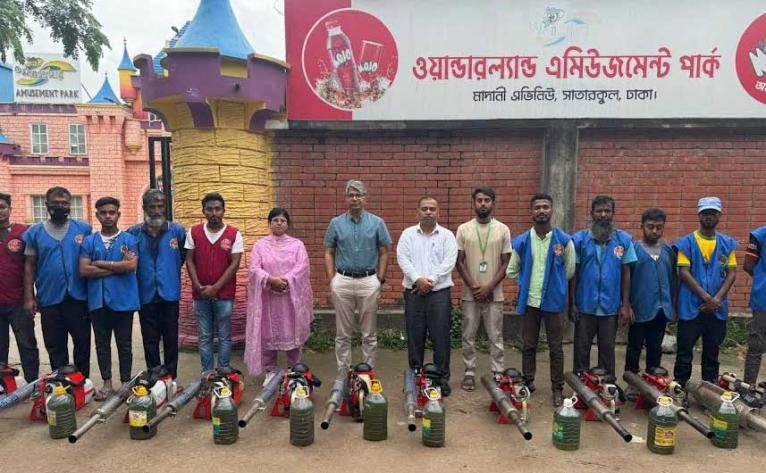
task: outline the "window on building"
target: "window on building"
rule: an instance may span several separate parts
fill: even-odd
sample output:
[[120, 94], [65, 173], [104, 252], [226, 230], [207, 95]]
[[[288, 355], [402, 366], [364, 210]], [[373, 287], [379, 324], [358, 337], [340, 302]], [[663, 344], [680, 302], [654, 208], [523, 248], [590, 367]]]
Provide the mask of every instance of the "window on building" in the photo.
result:
[[[32, 198], [32, 215], [34, 223], [43, 222], [49, 218], [46, 205], [45, 195], [34, 195]], [[82, 196], [72, 196], [70, 203], [70, 217], [83, 220], [83, 200]]]
[[47, 124], [31, 124], [31, 134], [32, 154], [41, 155], [48, 155], [48, 133]]
[[85, 131], [85, 126], [82, 124], [69, 124], [69, 138], [70, 154], [75, 155], [83, 155], [87, 154]]

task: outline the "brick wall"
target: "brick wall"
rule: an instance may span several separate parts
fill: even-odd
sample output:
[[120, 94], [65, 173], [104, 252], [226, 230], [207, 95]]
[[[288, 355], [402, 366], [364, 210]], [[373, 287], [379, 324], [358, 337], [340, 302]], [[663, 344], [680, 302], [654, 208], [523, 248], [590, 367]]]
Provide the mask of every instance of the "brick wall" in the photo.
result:
[[[529, 225], [528, 200], [530, 195], [538, 190], [543, 133], [534, 131], [466, 133], [359, 133], [336, 135], [320, 135], [289, 132], [277, 135], [272, 146], [277, 204], [289, 209], [294, 222], [292, 234], [304, 241], [310, 253], [312, 278], [316, 304], [326, 305], [328, 282], [324, 273], [322, 240], [330, 219], [345, 211], [342, 186], [346, 180], [353, 178], [363, 179], [368, 188], [367, 210], [383, 217], [394, 239], [393, 249], [403, 229], [417, 223], [416, 208], [419, 197], [428, 192], [440, 201], [440, 223], [454, 231], [459, 225], [472, 217], [471, 190], [480, 183], [494, 187], [497, 193], [496, 217], [510, 227], [514, 235]], [[388, 305], [401, 303], [401, 275], [391, 251], [392, 264], [380, 303]], [[507, 298], [513, 299], [513, 284], [506, 284]], [[458, 290], [453, 290], [453, 297], [457, 302]], [[459, 284], [459, 278], [455, 272], [454, 279]]]
[[[456, 133], [401, 132], [305, 133], [291, 131], [278, 134], [274, 139], [273, 156], [277, 203], [291, 210], [295, 226], [291, 233], [306, 242], [312, 262], [312, 280], [317, 305], [326, 305], [328, 284], [324, 275], [322, 238], [330, 218], [344, 211], [342, 184], [349, 178], [361, 178], [369, 186], [368, 209], [384, 218], [395, 241], [405, 227], [416, 223], [415, 204], [423, 193], [434, 194], [441, 202], [441, 223], [454, 231], [459, 224], [471, 218], [470, 191], [477, 184], [491, 185], [498, 191], [497, 217], [509, 226], [514, 237], [529, 226], [528, 198], [539, 189], [542, 131], [483, 131]], [[609, 193], [617, 199], [616, 224], [640, 238], [640, 214], [649, 206], [660, 206], [668, 212], [667, 240], [672, 241], [697, 227], [696, 200], [703, 195], [720, 195], [725, 205], [720, 230], [738, 239], [740, 268], [749, 229], [766, 224], [766, 207], [757, 196], [766, 183], [766, 134], [719, 130], [629, 130], [581, 130], [579, 144], [576, 222], [578, 230], [588, 224], [590, 200], [599, 193]], [[387, 306], [401, 303], [400, 276], [393, 253], [391, 269], [381, 302]], [[745, 311], [751, 279], [741, 270], [731, 297], [733, 310]], [[513, 301], [516, 284], [506, 284], [506, 298]]]
[[766, 134], [746, 131], [685, 131], [681, 130], [633, 131], [588, 130], [580, 132], [578, 166], [577, 204], [576, 219], [578, 229], [587, 225], [591, 200], [595, 195], [603, 193], [612, 195], [616, 200], [616, 224], [640, 238], [640, 215], [648, 207], [659, 206], [669, 213], [665, 236], [671, 242], [697, 228], [696, 203], [701, 196], [716, 195], [723, 200], [723, 214], [718, 229], [737, 239], [740, 245], [736, 255], [741, 266], [729, 301], [735, 310], [744, 310], [747, 305], [751, 283], [750, 278], [741, 268], [749, 231], [766, 223], [766, 204], [761, 196], [766, 182]]

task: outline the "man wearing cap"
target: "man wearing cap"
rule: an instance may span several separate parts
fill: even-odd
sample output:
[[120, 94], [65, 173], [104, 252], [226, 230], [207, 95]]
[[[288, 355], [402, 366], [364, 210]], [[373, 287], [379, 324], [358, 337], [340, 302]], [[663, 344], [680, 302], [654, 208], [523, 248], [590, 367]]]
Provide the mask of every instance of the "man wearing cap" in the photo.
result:
[[385, 279], [388, 260], [388, 247], [392, 241], [384, 221], [379, 217], [364, 210], [367, 190], [361, 180], [350, 180], [345, 183], [344, 193], [348, 211], [332, 219], [324, 236], [326, 273], [330, 284], [330, 298], [336, 313], [336, 333], [335, 344], [336, 358], [339, 369], [351, 366], [351, 340], [354, 330], [356, 313], [358, 313], [362, 344], [363, 361], [371, 366], [374, 365], [377, 346], [376, 315], [379, 294]]
[[691, 378], [693, 355], [693, 349], [698, 339], [702, 337], [702, 379], [713, 383], [717, 382], [719, 366], [718, 358], [719, 348], [725, 337], [728, 314], [728, 306], [727, 295], [736, 278], [736, 240], [716, 230], [722, 210], [721, 200], [717, 197], [702, 197], [698, 203], [699, 229], [683, 237], [677, 242], [680, 285], [678, 299], [678, 350], [674, 371], [675, 380], [683, 385]]

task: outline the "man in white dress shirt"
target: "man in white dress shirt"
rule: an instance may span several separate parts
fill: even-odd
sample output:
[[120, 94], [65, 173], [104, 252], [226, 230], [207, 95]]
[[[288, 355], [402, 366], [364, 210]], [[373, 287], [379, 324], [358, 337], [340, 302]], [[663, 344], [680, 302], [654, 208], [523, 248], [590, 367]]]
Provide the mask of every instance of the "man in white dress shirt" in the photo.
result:
[[433, 362], [442, 374], [442, 396], [449, 396], [450, 392], [449, 382], [451, 311], [450, 289], [453, 285], [451, 274], [457, 259], [457, 242], [452, 232], [438, 224], [438, 201], [430, 196], [424, 196], [419, 200], [418, 207], [419, 224], [404, 230], [397, 245], [397, 261], [404, 274], [403, 280], [406, 328], [408, 339], [408, 350], [409, 368], [414, 369], [423, 367], [426, 336], [430, 337], [433, 347]]

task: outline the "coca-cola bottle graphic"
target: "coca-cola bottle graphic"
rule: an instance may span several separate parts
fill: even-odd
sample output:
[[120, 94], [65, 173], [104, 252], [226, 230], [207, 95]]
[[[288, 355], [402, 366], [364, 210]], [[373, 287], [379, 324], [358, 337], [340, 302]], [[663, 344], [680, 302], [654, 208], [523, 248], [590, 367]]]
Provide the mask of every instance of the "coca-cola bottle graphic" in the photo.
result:
[[333, 74], [337, 79], [337, 82], [341, 89], [347, 93], [355, 93], [359, 91], [359, 79], [357, 67], [350, 41], [348, 37], [342, 30], [337, 20], [330, 20], [325, 23], [328, 32], [327, 47], [328, 52], [332, 64]]
[[366, 40], [363, 40], [360, 56], [359, 69], [360, 78], [369, 84], [373, 83], [381, 73], [380, 68], [380, 59], [382, 54], [383, 46], [382, 44]]

